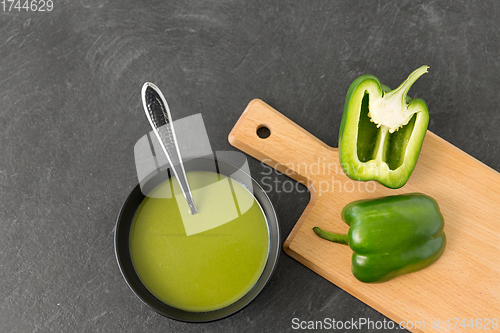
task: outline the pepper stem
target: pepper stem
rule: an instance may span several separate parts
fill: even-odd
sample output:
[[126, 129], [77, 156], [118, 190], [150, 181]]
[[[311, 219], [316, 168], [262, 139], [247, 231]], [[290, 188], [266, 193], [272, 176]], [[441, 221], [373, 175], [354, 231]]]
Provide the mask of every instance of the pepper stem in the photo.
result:
[[389, 133], [393, 133], [403, 126], [407, 125], [416, 111], [409, 111], [407, 101], [407, 93], [416, 80], [426, 72], [429, 67], [424, 65], [412, 72], [404, 82], [397, 88], [391, 91], [385, 93], [379, 97], [374, 96], [370, 101], [368, 116], [370, 117], [370, 121], [374, 122], [378, 128], [385, 125], [388, 129]]
[[424, 74], [429, 72], [427, 71], [429, 66], [424, 65], [412, 72], [404, 82], [400, 84], [397, 88], [385, 94], [384, 98], [387, 100], [392, 98], [398, 101], [401, 101], [403, 109], [406, 109], [406, 100], [407, 94], [412, 85], [416, 82], [416, 80]]
[[329, 241], [341, 244], [348, 245], [348, 235], [338, 234], [333, 233], [329, 232], [323, 230], [318, 227], [314, 227], [313, 230], [316, 234], [317, 235], [322, 238]]

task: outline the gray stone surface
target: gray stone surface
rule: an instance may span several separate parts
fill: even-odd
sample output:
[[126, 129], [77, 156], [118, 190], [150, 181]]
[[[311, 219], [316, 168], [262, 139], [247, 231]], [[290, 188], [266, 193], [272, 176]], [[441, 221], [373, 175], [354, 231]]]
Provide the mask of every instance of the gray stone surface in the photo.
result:
[[[500, 85], [500, 1], [479, 1], [211, 1], [160, 1], [56, 0], [52, 12], [0, 11], [0, 332], [293, 332], [292, 319], [309, 320], [365, 318], [380, 322], [388, 319], [284, 254], [270, 283], [250, 306], [225, 320], [201, 325], [176, 322], [160, 316], [141, 303], [127, 287], [116, 264], [113, 247], [113, 227], [122, 203], [137, 182], [132, 146], [150, 129], [141, 106], [140, 89], [145, 81], [155, 82], [166, 95], [176, 119], [202, 112], [213, 150], [233, 150], [226, 137], [249, 101], [259, 97], [331, 146], [336, 146], [344, 98], [350, 83], [360, 74], [371, 73], [393, 88], [412, 70], [426, 63], [431, 70], [412, 87], [411, 96], [424, 98], [430, 107], [430, 130], [496, 170], [500, 170], [498, 92]], [[284, 241], [309, 200], [308, 194], [277, 188], [269, 194], [279, 216]], [[253, 175], [262, 181], [266, 170], [257, 160], [249, 159]], [[273, 173], [271, 181], [286, 182], [287, 177]], [[359, 332], [381, 331], [364, 329]]]

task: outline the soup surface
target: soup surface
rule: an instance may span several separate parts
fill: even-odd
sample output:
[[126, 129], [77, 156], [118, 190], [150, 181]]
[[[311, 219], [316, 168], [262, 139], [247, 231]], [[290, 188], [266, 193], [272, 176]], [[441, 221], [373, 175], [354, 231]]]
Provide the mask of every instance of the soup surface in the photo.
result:
[[[169, 179], [155, 188], [153, 197], [146, 197], [135, 214], [130, 235], [130, 249], [133, 265], [139, 277], [148, 290], [164, 303], [182, 310], [196, 312], [211, 311], [230, 305], [245, 295], [254, 285], [262, 273], [267, 260], [269, 248], [269, 234], [266, 220], [259, 204], [250, 192], [241, 184], [225, 176], [212, 172], [197, 171], [187, 173], [190, 185], [199, 213], [193, 216], [186, 214], [187, 205], [176, 180]], [[206, 227], [196, 228], [201, 223]], [[207, 231], [206, 225], [212, 226]], [[189, 235], [185, 234], [189, 228]]]

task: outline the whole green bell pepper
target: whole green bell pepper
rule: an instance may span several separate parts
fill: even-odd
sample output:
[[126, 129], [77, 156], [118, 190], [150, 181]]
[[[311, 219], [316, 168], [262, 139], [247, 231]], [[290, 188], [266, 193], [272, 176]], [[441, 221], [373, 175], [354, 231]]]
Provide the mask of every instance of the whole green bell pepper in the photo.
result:
[[341, 164], [345, 173], [354, 180], [376, 180], [390, 188], [400, 188], [407, 182], [415, 166], [428, 125], [429, 117], [426, 103], [420, 99], [412, 99], [406, 95], [410, 88], [419, 77], [427, 72], [428, 66], [423, 66], [413, 72], [409, 76], [399, 87], [392, 91], [386, 86], [382, 85], [376, 77], [371, 75], [363, 75], [357, 78], [350, 86], [347, 95], [340, 127], [339, 140], [339, 155]]
[[352, 273], [359, 280], [363, 282], [384, 282], [400, 275], [420, 270], [434, 263], [442, 254], [446, 245], [446, 237], [444, 231], [444, 220], [437, 203], [434, 199], [424, 194], [415, 193], [410, 194], [391, 196], [375, 199], [355, 201], [345, 206], [341, 215], [346, 224], [350, 226], [348, 234], [344, 235], [327, 232], [317, 227], [313, 228], [314, 232], [320, 237], [330, 241], [349, 245], [353, 251], [352, 260]]

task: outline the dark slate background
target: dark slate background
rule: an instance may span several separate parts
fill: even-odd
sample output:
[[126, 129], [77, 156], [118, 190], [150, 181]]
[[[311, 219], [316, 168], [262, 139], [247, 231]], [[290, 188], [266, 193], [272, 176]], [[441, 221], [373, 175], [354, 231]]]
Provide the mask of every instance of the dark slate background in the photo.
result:
[[[115, 219], [126, 196], [137, 182], [133, 154], [134, 143], [150, 129], [139, 97], [143, 82], [153, 81], [166, 93], [175, 119], [202, 112], [213, 150], [233, 150], [226, 137], [249, 101], [259, 97], [331, 146], [336, 146], [344, 98], [350, 83], [361, 74], [372, 73], [391, 88], [397, 86], [411, 71], [426, 63], [431, 69], [412, 87], [410, 95], [426, 99], [430, 109], [429, 129], [494, 169], [500, 171], [499, 137], [500, 37], [500, 2], [495, 0], [471, 1], [200, 1], [160, 1], [55, 0], [53, 12], [0, 12], [0, 332], [292, 332], [292, 319], [309, 320], [365, 318], [380, 322], [386, 318], [283, 253], [269, 286], [247, 308], [224, 320], [207, 324], [186, 324], [166, 319], [143, 305], [128, 288], [120, 274], [114, 255], [113, 234]], [[274, 191], [269, 194], [279, 216], [284, 241], [310, 199], [308, 193]], [[261, 181], [266, 169], [256, 160], [250, 158], [252, 174]], [[289, 178], [273, 173], [273, 180], [284, 183]]]

